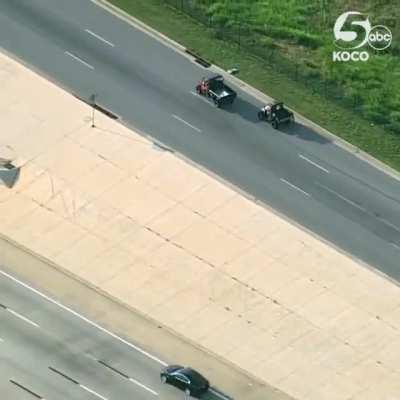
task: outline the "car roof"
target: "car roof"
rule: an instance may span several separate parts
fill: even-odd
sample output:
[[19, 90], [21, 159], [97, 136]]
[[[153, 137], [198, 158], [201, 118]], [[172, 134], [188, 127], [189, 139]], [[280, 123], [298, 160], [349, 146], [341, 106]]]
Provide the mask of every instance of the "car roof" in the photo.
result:
[[194, 370], [190, 368], [184, 368], [178, 372], [182, 373], [190, 379], [193, 383], [198, 384], [202, 384], [208, 381], [207, 380], [207, 379], [202, 376], [201, 374]]

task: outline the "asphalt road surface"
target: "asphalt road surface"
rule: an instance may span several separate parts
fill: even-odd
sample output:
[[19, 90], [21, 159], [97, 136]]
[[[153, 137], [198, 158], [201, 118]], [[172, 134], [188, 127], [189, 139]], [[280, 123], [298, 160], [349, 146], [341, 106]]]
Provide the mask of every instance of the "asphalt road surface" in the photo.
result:
[[240, 90], [238, 99], [231, 109], [223, 110], [216, 108], [193, 92], [196, 82], [206, 73], [204, 69], [146, 34], [105, 11], [89, 0], [0, 0], [0, 46], [79, 96], [87, 99], [96, 92], [98, 102], [120, 116], [124, 120], [234, 184], [357, 257], [364, 260], [395, 279], [400, 279], [400, 187], [398, 182], [320, 136], [299, 124], [291, 128], [275, 131], [266, 123], [257, 121], [258, 101]]
[[[169, 400], [184, 399], [184, 394], [176, 389], [160, 382], [159, 373], [165, 362], [152, 354], [106, 330], [72, 310], [10, 276], [0, 270], [0, 398], [6, 400], [33, 400], [37, 399], [56, 400], [66, 399], [71, 400]], [[212, 392], [205, 395], [206, 400], [225, 400], [224, 396]]]

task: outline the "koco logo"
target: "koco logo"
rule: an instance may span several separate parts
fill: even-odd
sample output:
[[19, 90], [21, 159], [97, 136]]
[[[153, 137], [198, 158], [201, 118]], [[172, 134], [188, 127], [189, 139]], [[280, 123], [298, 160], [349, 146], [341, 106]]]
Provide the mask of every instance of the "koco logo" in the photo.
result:
[[333, 61], [367, 61], [369, 58], [369, 54], [366, 50], [360, 51], [366, 45], [378, 51], [385, 50], [391, 45], [392, 39], [392, 33], [386, 26], [380, 25], [372, 26], [368, 17], [357, 11], [350, 11], [344, 13], [338, 17], [334, 26], [335, 45], [342, 50], [333, 52]]

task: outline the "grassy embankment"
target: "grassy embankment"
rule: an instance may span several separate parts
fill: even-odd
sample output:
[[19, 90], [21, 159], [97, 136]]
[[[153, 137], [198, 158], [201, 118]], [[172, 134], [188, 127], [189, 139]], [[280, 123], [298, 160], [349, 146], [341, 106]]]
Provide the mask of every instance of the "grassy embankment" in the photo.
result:
[[[376, 122], [372, 123], [361, 116], [361, 112], [355, 112], [352, 108], [346, 109], [312, 90], [300, 81], [296, 81], [278, 72], [260, 59], [234, 44], [216, 38], [215, 32], [175, 9], [167, 6], [162, 0], [110, 0], [112, 3], [188, 48], [193, 49], [203, 57], [225, 69], [240, 65], [240, 78], [255, 87], [275, 98], [281, 99], [299, 112], [327, 129], [396, 169], [400, 171], [400, 134]], [[351, 95], [355, 91], [351, 86], [352, 82], [361, 90], [368, 90], [368, 102], [363, 112], [375, 113], [373, 105], [377, 105], [388, 96], [395, 96], [389, 99], [391, 108], [400, 100], [400, 86], [397, 93], [393, 92], [399, 80], [391, 81], [392, 75], [386, 74], [380, 82], [374, 74], [385, 69], [395, 75], [395, 69], [388, 70], [388, 65], [392, 65], [392, 59], [387, 58], [381, 65], [375, 62], [361, 70], [352, 65], [346, 68], [346, 72], [340, 72], [342, 84], [346, 87]], [[322, 60], [321, 56], [326, 53], [326, 47], [323, 43], [318, 49], [313, 42], [314, 32], [309, 32], [305, 37], [302, 33], [301, 49], [306, 51], [313, 64], [318, 67], [318, 62]], [[296, 50], [294, 41], [286, 38], [279, 43], [279, 39], [274, 38], [280, 46], [287, 45], [287, 54], [293, 53], [294, 58], [299, 59], [299, 45]], [[338, 77], [338, 69], [325, 65], [326, 71]], [[308, 42], [307, 35], [309, 36], [312, 49], [306, 47], [303, 42]], [[297, 23], [304, 25], [307, 17], [297, 19]], [[228, 12], [220, 7], [214, 10], [216, 14], [222, 12]], [[286, 24], [290, 23], [290, 14], [285, 12]], [[396, 124], [397, 114], [393, 114], [393, 124]], [[207, 3], [218, 3], [218, 1], [207, 1]], [[334, 11], [330, 10], [331, 15], [337, 15]], [[278, 21], [285, 27], [284, 21]], [[371, 85], [362, 87], [362, 83]], [[251, 0], [242, 0], [243, 3]], [[295, 31], [292, 38], [297, 35]], [[360, 75], [359, 79], [353, 79]]]

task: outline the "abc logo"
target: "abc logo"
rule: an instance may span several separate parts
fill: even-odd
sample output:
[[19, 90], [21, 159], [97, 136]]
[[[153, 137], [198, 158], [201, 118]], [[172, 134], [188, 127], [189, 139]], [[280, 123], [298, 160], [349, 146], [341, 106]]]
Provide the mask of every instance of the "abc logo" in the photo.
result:
[[390, 30], [386, 27], [381, 25], [378, 25], [373, 27], [369, 33], [368, 38], [368, 42], [371, 47], [379, 51], [384, 50], [390, 46], [392, 41], [392, 34]]

